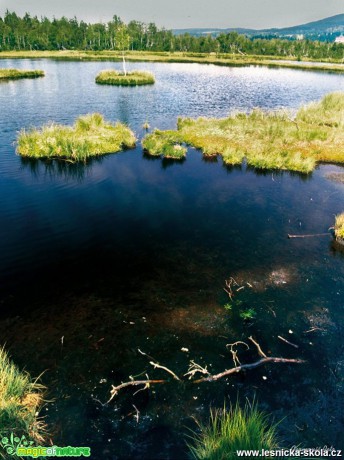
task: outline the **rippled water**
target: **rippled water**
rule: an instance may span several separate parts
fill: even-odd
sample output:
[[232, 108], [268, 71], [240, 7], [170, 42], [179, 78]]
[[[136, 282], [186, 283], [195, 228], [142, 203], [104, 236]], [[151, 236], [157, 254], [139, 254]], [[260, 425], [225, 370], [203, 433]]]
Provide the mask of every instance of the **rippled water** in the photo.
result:
[[[344, 89], [344, 78], [339, 75], [282, 69], [217, 67], [212, 65], [129, 63], [128, 67], [151, 70], [157, 78], [153, 87], [123, 88], [96, 86], [93, 78], [103, 68], [119, 68], [119, 63], [3, 60], [1, 66], [44, 69], [46, 78], [0, 83], [0, 263], [2, 315], [0, 334], [16, 361], [36, 375], [47, 369], [45, 381], [56, 400], [45, 408], [55, 444], [91, 445], [96, 458], [185, 459], [186, 451], [182, 434], [192, 423], [192, 416], [206, 417], [210, 405], [222, 406], [224, 399], [257, 395], [261, 405], [277, 417], [289, 416], [282, 426], [284, 439], [291, 443], [339, 443], [341, 428], [342, 329], [344, 257], [334, 248], [330, 236], [288, 240], [287, 233], [326, 233], [337, 213], [343, 210], [344, 185], [328, 181], [327, 173], [344, 171], [338, 166], [321, 166], [310, 176], [256, 172], [243, 168], [225, 169], [220, 159], [216, 162], [204, 161], [198, 151], [189, 148], [187, 160], [180, 164], [145, 158], [140, 145], [131, 151], [110, 155], [83, 166], [22, 160], [14, 154], [17, 130], [50, 122], [72, 123], [78, 115], [98, 111], [109, 119], [127, 122], [140, 140], [144, 133], [141, 126], [147, 119], [152, 128], [174, 128], [178, 116], [224, 116], [235, 110], [248, 110], [257, 106], [268, 109], [286, 107], [295, 110], [303, 103], [318, 99], [328, 92]], [[151, 378], [154, 372], [137, 351], [138, 347], [181, 374], [187, 370], [189, 358], [198, 360], [219, 372], [232, 364], [225, 345], [231, 341], [246, 340], [251, 333], [272, 355], [307, 358], [307, 364], [296, 367], [268, 367], [227, 381], [196, 387], [155, 388], [155, 392], [125, 393], [108, 406], [99, 404], [108, 398], [111, 385], [148, 370]], [[230, 313], [222, 307], [229, 300], [223, 290], [224, 280], [232, 276], [246, 288], [237, 295], [243, 308], [255, 308], [256, 320], [247, 322], [240, 319], [238, 306]], [[278, 340], [280, 334], [300, 346], [297, 350]], [[140, 410], [140, 423], [135, 422], [132, 403]], [[242, 359], [256, 359], [253, 352]]]

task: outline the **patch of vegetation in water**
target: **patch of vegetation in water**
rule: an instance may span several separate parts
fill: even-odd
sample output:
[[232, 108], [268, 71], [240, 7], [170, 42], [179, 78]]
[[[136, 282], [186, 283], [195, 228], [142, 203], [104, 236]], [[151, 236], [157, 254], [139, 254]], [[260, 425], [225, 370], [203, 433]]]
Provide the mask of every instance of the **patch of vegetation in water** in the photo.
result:
[[155, 78], [153, 74], [149, 72], [145, 71], [133, 71], [125, 73], [114, 70], [104, 70], [99, 73], [96, 77], [96, 83], [106, 85], [128, 86], [149, 85], [155, 83]]
[[160, 152], [175, 138], [202, 151], [204, 156], [212, 156], [221, 155], [226, 165], [240, 165], [245, 158], [248, 165], [258, 169], [286, 170], [309, 173], [316, 167], [317, 162], [331, 162], [344, 163], [344, 93], [339, 92], [326, 95], [321, 101], [302, 107], [294, 117], [288, 111], [265, 112], [259, 109], [255, 109], [250, 113], [237, 113], [223, 119], [205, 118], [192, 119], [188, 118], [179, 118], [176, 131], [160, 132], [156, 132], [157, 142], [152, 143], [153, 135], [148, 135], [143, 142], [143, 146], [149, 153], [154, 154], [158, 140]]
[[125, 125], [121, 123], [112, 124], [104, 120], [103, 116], [99, 113], [95, 113], [79, 117], [76, 121], [73, 127], [54, 124], [44, 126], [40, 129], [23, 130], [19, 133], [17, 141], [17, 153], [24, 157], [54, 159], [66, 159], [73, 162], [80, 161], [85, 161], [90, 157], [116, 152], [126, 149], [135, 147], [136, 139], [134, 133]]
[[0, 69], [0, 80], [11, 80], [15, 79], [32, 78], [36, 78], [45, 76], [45, 75], [44, 71], [40, 70], [29, 70], [7, 69]]
[[181, 143], [183, 140], [179, 133], [175, 131], [161, 131], [156, 129], [151, 133], [146, 136], [142, 142], [142, 145], [146, 152], [147, 153], [152, 156], [162, 156], [168, 159], [181, 160], [185, 158], [187, 150]]
[[211, 410], [210, 421], [208, 424], [204, 424], [198, 423], [199, 429], [199, 433], [195, 433], [190, 436], [192, 441], [187, 444], [190, 450], [191, 458], [198, 460], [225, 460], [238, 459], [237, 450], [258, 450], [265, 449], [269, 450], [278, 448], [278, 443], [276, 429], [276, 425], [270, 423], [266, 414], [258, 410], [257, 404], [254, 401], [251, 405], [247, 402], [242, 410], [238, 402], [228, 410], [225, 408]]
[[[17, 437], [25, 436], [28, 443], [30, 439], [37, 441], [43, 441], [45, 432], [45, 426], [42, 420], [38, 418], [37, 414], [42, 406], [43, 402], [43, 395], [44, 387], [31, 378], [28, 373], [20, 371], [10, 360], [4, 349], [0, 347], [0, 440], [3, 448], [7, 438], [9, 440], [12, 433]], [[0, 452], [0, 458], [7, 458], [2, 456], [2, 452]]]
[[327, 173], [325, 177], [330, 180], [334, 182], [340, 183], [344, 184], [344, 173]]
[[337, 241], [342, 242], [344, 245], [344, 212], [335, 216], [335, 225], [334, 229], [335, 233], [335, 238], [336, 236]]

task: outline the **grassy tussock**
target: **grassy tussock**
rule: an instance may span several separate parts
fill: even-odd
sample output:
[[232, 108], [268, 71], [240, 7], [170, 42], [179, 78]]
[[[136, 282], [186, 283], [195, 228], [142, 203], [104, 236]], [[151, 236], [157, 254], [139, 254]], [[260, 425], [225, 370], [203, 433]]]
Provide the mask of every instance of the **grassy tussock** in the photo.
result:
[[1, 437], [8, 437], [13, 433], [20, 438], [23, 434], [27, 439], [31, 439], [39, 442], [43, 441], [44, 429], [44, 423], [37, 418], [37, 413], [40, 409], [43, 403], [43, 393], [44, 387], [31, 379], [28, 373], [21, 372], [9, 359], [3, 348], [0, 348], [0, 433]]
[[19, 134], [17, 141], [17, 151], [22, 157], [61, 159], [67, 159], [72, 162], [77, 161], [85, 161], [91, 157], [135, 147], [136, 140], [134, 134], [128, 127], [121, 123], [111, 124], [105, 121], [101, 114], [95, 113], [79, 117], [73, 127], [54, 124], [44, 126], [40, 129], [32, 129], [28, 131], [22, 130]]
[[119, 72], [114, 70], [106, 70], [99, 73], [96, 78], [96, 83], [109, 85], [128, 86], [146, 85], [155, 83], [155, 79], [153, 74], [149, 72], [141, 71], [135, 71], [129, 72], [125, 75], [123, 72]]
[[335, 235], [337, 239], [339, 239], [344, 240], [344, 212], [335, 217]]
[[225, 406], [223, 410], [211, 410], [210, 423], [205, 425], [199, 423], [200, 434], [194, 434], [191, 438], [193, 442], [188, 444], [190, 451], [191, 457], [196, 460], [230, 460], [238, 458], [236, 452], [238, 450], [249, 450], [274, 449], [278, 447], [276, 432], [276, 426], [269, 423], [267, 415], [258, 410], [256, 403], [250, 404], [246, 403], [242, 410], [238, 403], [227, 411]]
[[[179, 118], [176, 132], [170, 131], [169, 137], [175, 135], [179, 142], [183, 142], [199, 149], [207, 156], [222, 155], [224, 163], [230, 165], [240, 164], [245, 158], [248, 165], [258, 169], [273, 169], [297, 171], [303, 173], [310, 173], [315, 167], [317, 162], [344, 162], [344, 93], [333, 93], [326, 96], [320, 101], [301, 108], [295, 117], [285, 111], [267, 112], [257, 109], [248, 114], [244, 113], [238, 113], [224, 119], [201, 118], [197, 119]], [[144, 140], [143, 144], [148, 151], [150, 147]], [[159, 133], [161, 143], [164, 139], [163, 134]], [[159, 149], [163, 151], [163, 145], [159, 145]]]
[[7, 69], [0, 69], [0, 80], [22, 79], [23, 78], [36, 78], [45, 76], [44, 71], [38, 70], [27, 70]]
[[178, 132], [172, 131], [164, 131], [156, 130], [152, 133], [147, 135], [142, 142], [142, 146], [149, 155], [156, 156], [162, 156], [168, 159], [180, 160], [184, 159], [186, 155], [187, 149], [181, 145], [182, 139]]

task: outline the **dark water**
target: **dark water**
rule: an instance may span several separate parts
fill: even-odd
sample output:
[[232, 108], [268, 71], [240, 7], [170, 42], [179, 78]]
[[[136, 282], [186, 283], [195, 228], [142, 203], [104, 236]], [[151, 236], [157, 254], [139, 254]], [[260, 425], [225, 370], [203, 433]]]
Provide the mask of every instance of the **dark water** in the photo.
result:
[[[338, 166], [321, 166], [310, 176], [256, 172], [243, 168], [228, 169], [218, 162], [203, 161], [200, 153], [190, 148], [186, 161], [181, 164], [146, 159], [138, 142], [138, 148], [80, 165], [23, 161], [15, 155], [16, 131], [51, 121], [70, 123], [80, 114], [99, 111], [109, 119], [127, 122], [140, 140], [144, 133], [141, 126], [147, 119], [152, 127], [174, 128], [178, 116], [226, 116], [230, 111], [255, 107], [296, 109], [303, 103], [319, 98], [327, 92], [344, 89], [343, 76], [299, 71], [256, 68], [228, 68], [190, 64], [128, 64], [155, 72], [157, 83], [149, 88], [115, 88], [94, 85], [94, 78], [99, 70], [120, 64], [3, 60], [3, 67], [39, 68], [46, 71], [46, 78], [0, 84], [0, 209], [1, 343], [5, 343], [15, 361], [35, 375], [47, 370], [42, 379], [54, 401], [42, 409], [56, 445], [90, 445], [96, 459], [186, 459], [185, 427], [196, 428], [192, 417], [206, 418], [210, 406], [221, 407], [223, 402], [256, 395], [261, 407], [279, 419], [286, 417], [279, 427], [286, 446], [301, 443], [309, 447], [332, 444], [339, 449], [342, 431], [343, 363], [342, 325], [344, 297], [343, 288], [344, 258], [329, 236], [288, 240], [287, 234], [328, 232], [336, 213], [343, 211], [344, 185], [329, 181], [327, 173], [344, 171]], [[156, 386], [149, 391], [123, 390], [110, 405], [102, 405], [109, 397], [110, 387], [147, 371], [150, 378], [166, 378], [165, 372], [152, 369], [147, 358], [137, 353], [139, 348], [182, 376], [191, 358], [217, 373], [233, 365], [226, 344], [252, 336], [272, 355], [307, 359], [305, 365], [271, 365], [215, 383]], [[244, 288], [235, 297], [242, 302], [229, 312], [222, 307], [229, 299], [223, 290], [224, 280], [232, 277]], [[244, 322], [239, 312], [253, 307], [257, 318]], [[243, 362], [255, 361], [258, 355], [252, 350], [241, 353]], [[296, 349], [277, 339], [279, 335], [300, 346]], [[135, 418], [137, 408], [140, 413], [138, 424]]]

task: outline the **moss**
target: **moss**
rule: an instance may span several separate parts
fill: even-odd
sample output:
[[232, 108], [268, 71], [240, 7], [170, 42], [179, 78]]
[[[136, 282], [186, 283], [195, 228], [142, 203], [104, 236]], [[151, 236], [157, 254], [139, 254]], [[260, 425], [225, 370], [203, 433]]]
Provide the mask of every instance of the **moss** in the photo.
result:
[[31, 78], [35, 78], [42, 77], [45, 75], [43, 70], [29, 70], [7, 69], [0, 69], [0, 80], [10, 80], [14, 79]]
[[344, 162], [344, 93], [337, 93], [328, 94], [319, 102], [302, 107], [294, 117], [286, 111], [268, 112], [256, 109], [249, 113], [237, 113], [223, 119], [205, 118], [192, 119], [188, 118], [178, 118], [177, 131], [168, 131], [166, 135], [161, 131], [156, 131], [156, 136], [148, 135], [143, 142], [144, 147], [153, 155], [160, 153], [164, 150], [164, 143], [170, 144], [171, 140], [178, 139], [179, 143], [185, 143], [201, 150], [205, 156], [222, 155], [224, 163], [228, 165], [236, 165], [241, 163], [245, 157], [247, 165], [259, 169], [271, 169], [297, 171], [303, 173], [309, 173], [314, 170], [317, 162]]
[[32, 129], [28, 131], [23, 130], [19, 133], [17, 141], [17, 153], [24, 157], [60, 159], [66, 159], [73, 162], [78, 161], [85, 161], [91, 157], [135, 147], [136, 140], [132, 131], [126, 126], [120, 123], [112, 124], [105, 121], [101, 114], [96, 113], [86, 115], [78, 118], [74, 126], [70, 127], [56, 124], [52, 124], [44, 126], [40, 129]]
[[147, 85], [155, 83], [155, 79], [152, 73], [148, 72], [140, 71], [135, 71], [129, 72], [125, 75], [123, 72], [119, 72], [114, 70], [106, 70], [99, 73], [96, 78], [96, 83], [101, 84], [107, 85], [128, 86]]

